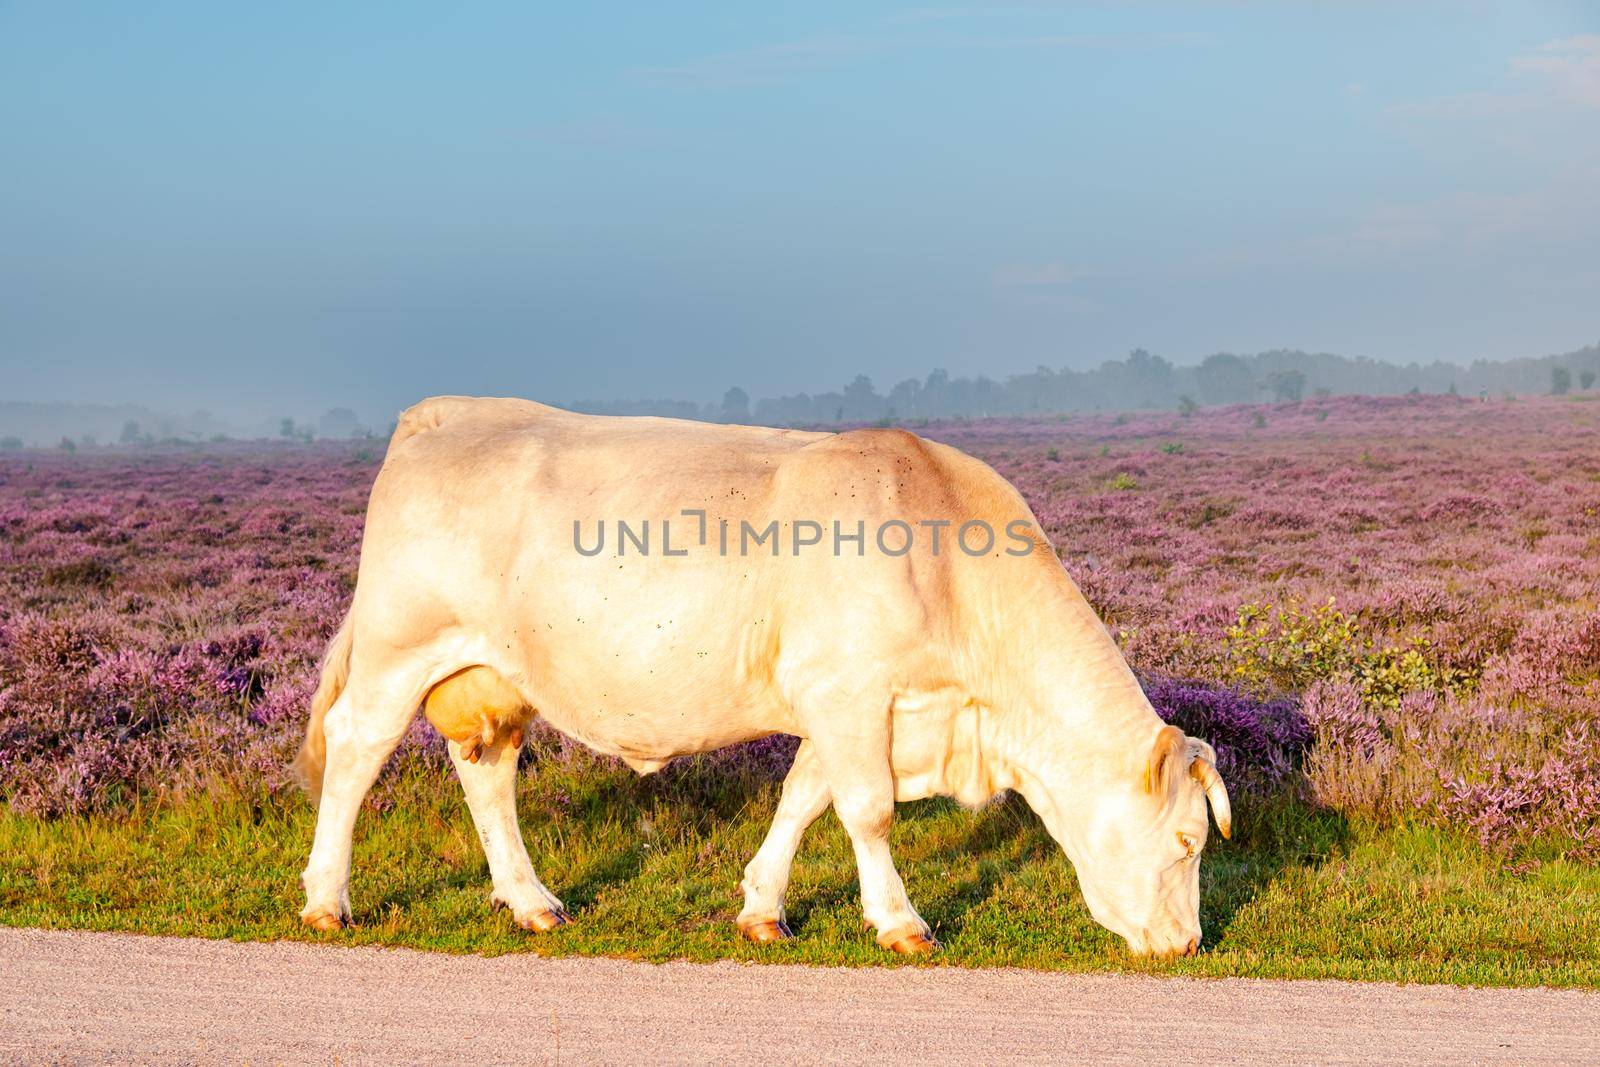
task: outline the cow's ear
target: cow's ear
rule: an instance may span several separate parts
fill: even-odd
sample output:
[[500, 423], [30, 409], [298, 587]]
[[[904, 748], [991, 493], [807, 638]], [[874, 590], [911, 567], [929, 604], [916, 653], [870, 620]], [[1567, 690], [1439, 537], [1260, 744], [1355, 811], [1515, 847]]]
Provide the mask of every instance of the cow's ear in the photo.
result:
[[1187, 738], [1179, 728], [1166, 724], [1156, 735], [1149, 756], [1145, 772], [1144, 786], [1147, 793], [1159, 798], [1165, 798], [1173, 794], [1178, 778], [1184, 773], [1189, 753]]

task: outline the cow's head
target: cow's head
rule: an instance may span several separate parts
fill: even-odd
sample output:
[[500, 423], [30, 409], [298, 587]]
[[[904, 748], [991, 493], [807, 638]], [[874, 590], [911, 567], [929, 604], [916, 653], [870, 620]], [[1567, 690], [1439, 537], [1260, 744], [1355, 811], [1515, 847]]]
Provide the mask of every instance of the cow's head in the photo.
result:
[[1217, 771], [1215, 752], [1207, 742], [1186, 737], [1181, 730], [1168, 724], [1159, 730], [1146, 759], [1127, 769], [1122, 781], [1099, 795], [1084, 810], [1071, 852], [1086, 902], [1096, 921], [1124, 937], [1134, 953], [1164, 956], [1192, 954], [1202, 938], [1199, 917], [1199, 865], [1208, 830], [1207, 801], [1224, 838], [1231, 836], [1231, 812], [1227, 791]]

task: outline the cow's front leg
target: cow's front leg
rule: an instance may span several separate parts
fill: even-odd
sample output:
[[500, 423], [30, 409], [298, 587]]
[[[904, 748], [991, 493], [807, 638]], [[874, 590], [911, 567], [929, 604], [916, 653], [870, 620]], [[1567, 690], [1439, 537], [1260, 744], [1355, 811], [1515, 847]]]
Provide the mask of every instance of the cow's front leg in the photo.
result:
[[793, 764], [785, 779], [776, 813], [765, 840], [745, 869], [741, 888], [744, 894], [744, 906], [737, 920], [738, 929], [746, 938], [759, 943], [781, 940], [792, 936], [784, 918], [783, 901], [794, 857], [804, 832], [828, 805], [830, 797], [827, 782], [811, 741], [804, 741], [798, 748]]
[[857, 861], [864, 916], [875, 931], [879, 946], [905, 954], [932, 952], [940, 947], [927, 924], [911, 906], [890, 854], [889, 835], [895, 800], [895, 787], [891, 769], [888, 707], [878, 711], [832, 716], [822, 731], [811, 733], [836, 812], [851, 840]]
[[537, 878], [521, 835], [516, 812], [516, 780], [520, 748], [502, 740], [488, 749], [481, 749], [476, 762], [470, 761], [461, 743], [447, 739], [447, 747], [462, 784], [477, 833], [485, 851], [493, 883], [492, 905], [509, 907], [516, 922], [525, 929], [542, 931], [552, 929], [570, 921], [562, 903]]

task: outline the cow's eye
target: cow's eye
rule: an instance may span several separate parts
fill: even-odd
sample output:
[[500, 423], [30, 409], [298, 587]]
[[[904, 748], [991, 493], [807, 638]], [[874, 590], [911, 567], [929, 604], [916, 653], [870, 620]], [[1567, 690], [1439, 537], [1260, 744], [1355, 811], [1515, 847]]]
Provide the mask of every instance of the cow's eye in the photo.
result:
[[1187, 857], [1193, 857], [1198, 850], [1199, 845], [1198, 840], [1194, 837], [1181, 831], [1177, 831], [1176, 837], [1179, 844], [1185, 851]]

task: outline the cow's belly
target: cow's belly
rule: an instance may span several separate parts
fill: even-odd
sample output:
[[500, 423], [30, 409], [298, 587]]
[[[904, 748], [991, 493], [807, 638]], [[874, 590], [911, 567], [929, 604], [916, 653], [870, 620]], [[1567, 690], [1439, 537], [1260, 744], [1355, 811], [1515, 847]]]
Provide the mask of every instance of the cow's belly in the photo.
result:
[[781, 707], [736, 693], [708, 692], [694, 688], [690, 681], [663, 674], [650, 676], [648, 681], [610, 676], [604, 686], [533, 680], [528, 687], [538, 714], [557, 729], [600, 752], [624, 758], [634, 763], [650, 764], [796, 729], [792, 719]]
[[750, 611], [751, 595], [724, 577], [672, 559], [631, 576], [613, 560], [609, 566], [567, 567], [567, 574], [542, 581], [539, 594], [525, 598], [516, 637], [502, 634], [499, 642], [521, 650], [519, 675], [539, 715], [557, 729], [602, 752], [644, 764], [717, 748], [779, 732], [795, 732], [796, 725], [772, 678], [777, 648], [772, 612]]

